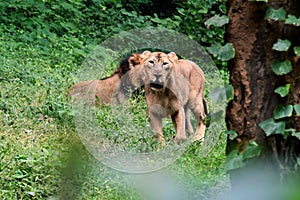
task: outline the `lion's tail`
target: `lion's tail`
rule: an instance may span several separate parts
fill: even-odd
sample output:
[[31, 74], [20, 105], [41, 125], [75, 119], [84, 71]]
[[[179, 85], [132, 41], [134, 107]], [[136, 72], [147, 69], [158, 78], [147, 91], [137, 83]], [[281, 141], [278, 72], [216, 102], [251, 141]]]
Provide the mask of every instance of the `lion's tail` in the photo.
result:
[[207, 117], [209, 115], [209, 111], [207, 102], [205, 98], [203, 98], [204, 112]]
[[203, 100], [204, 112], [206, 116], [204, 120], [206, 127], [209, 127], [211, 122], [211, 115], [210, 115], [207, 102], [205, 98], [203, 98]]

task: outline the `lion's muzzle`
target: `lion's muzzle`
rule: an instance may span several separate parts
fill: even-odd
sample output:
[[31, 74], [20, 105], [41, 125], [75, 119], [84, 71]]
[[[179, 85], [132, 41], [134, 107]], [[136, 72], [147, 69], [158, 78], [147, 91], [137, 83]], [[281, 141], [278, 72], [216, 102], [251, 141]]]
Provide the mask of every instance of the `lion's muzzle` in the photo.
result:
[[164, 82], [162, 76], [164, 75], [161, 73], [154, 73], [153, 76], [152, 81], [150, 81], [150, 86], [152, 90], [156, 91], [160, 91], [162, 90], [164, 86]]
[[157, 83], [152, 83], [154, 82], [150, 83], [150, 86], [152, 90], [157, 91], [161, 91], [163, 88], [163, 84]]
[[164, 85], [164, 81], [162, 79], [162, 75], [164, 74], [160, 73], [157, 73], [153, 74], [154, 76], [151, 82], [150, 81], [150, 86], [152, 90], [157, 91], [161, 91], [163, 89]]

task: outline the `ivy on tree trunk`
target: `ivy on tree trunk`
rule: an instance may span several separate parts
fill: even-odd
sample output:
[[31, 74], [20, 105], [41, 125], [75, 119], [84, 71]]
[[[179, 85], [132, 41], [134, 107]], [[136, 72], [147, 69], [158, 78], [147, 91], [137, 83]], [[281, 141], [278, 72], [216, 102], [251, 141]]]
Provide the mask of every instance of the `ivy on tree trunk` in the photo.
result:
[[[259, 125], [261, 122], [274, 117], [274, 110], [280, 105], [294, 105], [300, 103], [300, 63], [299, 58], [294, 51], [294, 47], [300, 46], [300, 27], [295, 25], [287, 24], [282, 20], [266, 19], [266, 14], [269, 7], [275, 10], [282, 9], [288, 14], [300, 17], [300, 2], [297, 0], [270, 0], [266, 3], [261, 1], [233, 0], [229, 0], [228, 5], [228, 16], [230, 20], [227, 27], [226, 36], [227, 41], [232, 43], [235, 49], [235, 57], [228, 63], [230, 74], [230, 81], [234, 89], [234, 99], [228, 104], [226, 115], [227, 129], [236, 131], [238, 135], [234, 140], [228, 138], [227, 145], [227, 154], [236, 149], [241, 153], [245, 150], [251, 140], [253, 140], [263, 147], [262, 152], [258, 159], [269, 164], [260, 166], [270, 167], [279, 171], [279, 179], [285, 173], [297, 170], [297, 159], [300, 155], [300, 143], [298, 138], [291, 135], [285, 136], [282, 134], [273, 134], [268, 137]], [[289, 60], [293, 68], [291, 72], [285, 75], [276, 75], [273, 71], [271, 65], [276, 60]], [[300, 132], [300, 119], [298, 115], [294, 115], [286, 119], [286, 129], [295, 129], [296, 132]], [[291, 43], [289, 50], [282, 52], [272, 49], [273, 46], [279, 39], [284, 40], [288, 39]], [[290, 84], [289, 92], [287, 96], [283, 97], [273, 91], [277, 88], [285, 85]], [[238, 177], [232, 176], [233, 181]]]

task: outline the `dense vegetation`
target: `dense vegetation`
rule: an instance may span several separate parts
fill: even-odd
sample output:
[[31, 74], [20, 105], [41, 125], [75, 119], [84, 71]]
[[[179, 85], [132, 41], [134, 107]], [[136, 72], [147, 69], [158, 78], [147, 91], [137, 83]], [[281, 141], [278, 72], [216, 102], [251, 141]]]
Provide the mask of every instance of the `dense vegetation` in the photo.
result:
[[[73, 0], [62, 2], [54, 0], [37, 0], [19, 1], [0, 1], [0, 84], [0, 177], [0, 196], [4, 199], [41, 199], [61, 197], [65, 199], [75, 199], [81, 197], [85, 199], [135, 199], [139, 196], [123, 174], [115, 172], [104, 166], [87, 153], [77, 136], [72, 117], [73, 113], [67, 97], [68, 90], [74, 83], [76, 79], [76, 74], [85, 56], [98, 44], [104, 40], [122, 31], [150, 26], [168, 28], [184, 33], [204, 46], [208, 47], [216, 43], [223, 44], [224, 29], [212, 26], [208, 28], [203, 24], [207, 19], [217, 14], [224, 14], [226, 10], [224, 1], [202, 0], [171, 1], [166, 9], [164, 2], [154, 1], [126, 1], [121, 0], [107, 1], [77, 1]], [[194, 195], [196, 199], [200, 196], [205, 199], [209, 199], [208, 192], [217, 193], [226, 187], [225, 174], [223, 170], [225, 135], [221, 135], [210, 155], [206, 157], [199, 156], [199, 144], [194, 144], [188, 147], [186, 153], [167, 169], [177, 171], [178, 179], [182, 180], [182, 175], [187, 173], [189, 177], [184, 181], [189, 196]], [[221, 69], [227, 63], [217, 62]], [[221, 127], [215, 132], [223, 132], [226, 127]]]
[[83, 56], [89, 49], [104, 40], [122, 31], [150, 26], [167, 28], [175, 30], [185, 34], [199, 42], [205, 46], [210, 46], [215, 43], [222, 43], [224, 30], [222, 28], [214, 27], [206, 28], [203, 23], [209, 18], [217, 14], [223, 14], [227, 11], [223, 1], [204, 0], [200, 1], [171, 1], [169, 7], [166, 2], [150, 1], [92, 1], [71, 1], [67, 2], [30, 0], [28, 1], [5, 1], [0, 3], [1, 15], [1, 24], [0, 31], [7, 34], [2, 36], [3, 41], [9, 40], [14, 42], [16, 46], [24, 43], [39, 46], [44, 53], [50, 53], [53, 48], [67, 52], [75, 56]]

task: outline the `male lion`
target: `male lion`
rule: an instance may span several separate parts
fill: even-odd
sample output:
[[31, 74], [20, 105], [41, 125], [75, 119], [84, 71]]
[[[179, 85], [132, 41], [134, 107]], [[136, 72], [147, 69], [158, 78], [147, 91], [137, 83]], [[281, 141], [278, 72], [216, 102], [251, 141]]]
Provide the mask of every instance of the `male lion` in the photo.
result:
[[121, 79], [117, 84], [112, 96], [112, 103], [116, 105], [117, 104], [121, 104], [125, 102], [129, 97], [132, 91], [133, 93], [134, 91], [134, 97], [141, 94], [141, 90], [143, 89], [144, 82], [143, 69], [138, 67], [135, 67], [140, 65], [142, 61], [142, 59], [139, 53], [133, 53], [132, 55], [128, 57], [128, 66], [129, 70], [127, 70], [128, 73], [121, 77]]
[[[121, 61], [120, 65], [114, 72], [111, 76], [98, 80], [94, 80], [84, 81], [77, 83], [70, 89], [69, 95], [78, 100], [83, 100], [88, 104], [95, 105], [99, 105], [99, 103], [104, 104], [110, 104], [112, 99], [112, 95], [115, 88], [119, 85], [121, 78], [122, 77], [130, 70], [129, 65], [129, 57], [128, 57]], [[133, 85], [128, 83], [128, 84], [123, 81], [122, 84], [122, 92], [127, 95], [129, 90], [133, 87]]]
[[189, 109], [193, 112], [197, 121], [197, 128], [194, 140], [204, 140], [205, 125], [204, 120], [205, 116], [205, 110], [206, 102], [204, 98], [204, 85], [205, 79], [204, 74], [200, 68], [194, 63], [188, 60], [179, 60], [174, 52], [167, 54], [160, 52], [152, 52], [146, 51], [136, 56], [139, 56], [139, 64], [130, 69], [129, 75], [136, 77], [135, 79], [143, 82], [145, 89], [146, 102], [147, 102], [149, 118], [151, 127], [156, 133], [159, 140], [163, 143], [165, 142], [162, 131], [162, 118], [170, 116], [176, 131], [175, 142], [177, 143], [186, 139], [185, 126], [189, 126], [187, 128], [190, 133], [193, 133], [193, 129], [190, 122]]

